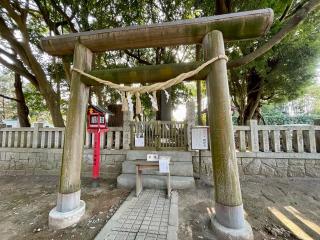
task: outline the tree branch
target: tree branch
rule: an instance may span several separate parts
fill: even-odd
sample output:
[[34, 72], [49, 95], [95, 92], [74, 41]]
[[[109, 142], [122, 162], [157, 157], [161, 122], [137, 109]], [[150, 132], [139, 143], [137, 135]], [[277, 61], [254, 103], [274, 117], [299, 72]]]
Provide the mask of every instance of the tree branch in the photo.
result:
[[55, 0], [50, 0], [50, 1], [52, 5], [55, 9], [56, 10], [58, 11], [67, 22], [70, 28], [71, 32], [75, 33], [78, 32], [75, 28], [74, 24], [72, 22], [72, 18], [74, 17], [69, 17], [61, 8], [56, 2]]
[[241, 58], [231, 61], [228, 64], [228, 69], [235, 68], [248, 64], [257, 58], [263, 55], [268, 51], [274, 46], [279, 43], [282, 39], [286, 37], [287, 34], [293, 30], [306, 18], [308, 14], [320, 7], [320, 1], [318, 0], [310, 0], [303, 6], [298, 10], [296, 12], [287, 22], [278, 33], [275, 34], [270, 40], [260, 47], [253, 52]]
[[1, 64], [12, 71], [17, 73], [26, 78], [35, 86], [38, 91], [39, 89], [39, 85], [34, 75], [31, 74], [24, 66], [22, 62], [17, 59], [13, 59], [9, 58], [13, 61], [13, 64], [9, 63], [4, 59], [0, 56], [0, 64]]
[[139, 63], [147, 65], [151, 65], [153, 64], [147, 61], [142, 59], [138, 56], [128, 50], [124, 50], [124, 51], [127, 55], [136, 59], [136, 61], [137, 59]]
[[55, 25], [55, 24], [50, 18], [50, 14], [47, 8], [43, 5], [42, 6], [42, 2], [38, 0], [34, 0], [39, 9], [40, 12], [45, 22], [48, 26], [48, 28], [52, 31], [57, 35], [60, 35], [60, 33]]
[[[9, 17], [13, 19], [16, 23], [18, 25], [19, 29], [21, 32], [25, 33], [27, 32], [26, 21], [27, 14], [25, 9], [22, 9], [18, 3], [12, 2], [10, 5], [10, 1], [6, 0], [1, 0], [0, 2], [0, 6], [1, 6], [7, 10]], [[18, 11], [21, 14], [17, 14]], [[24, 33], [23, 35], [25, 35]]]
[[288, 3], [284, 11], [279, 19], [280, 22], [286, 18], [288, 13], [292, 7], [294, 0], [291, 0], [291, 2], [289, 5]]
[[20, 102], [20, 100], [10, 97], [6, 96], [2, 94], [0, 94], [0, 97], [10, 100], [17, 101], [15, 102]]
[[25, 64], [29, 67], [31, 67], [30, 61], [28, 56], [26, 52], [25, 53], [26, 46], [23, 46], [22, 43], [18, 42], [16, 38], [14, 36], [12, 32], [8, 27], [6, 24], [4, 19], [0, 15], [0, 36], [4, 39], [9, 42], [9, 43], [13, 49], [20, 57]]

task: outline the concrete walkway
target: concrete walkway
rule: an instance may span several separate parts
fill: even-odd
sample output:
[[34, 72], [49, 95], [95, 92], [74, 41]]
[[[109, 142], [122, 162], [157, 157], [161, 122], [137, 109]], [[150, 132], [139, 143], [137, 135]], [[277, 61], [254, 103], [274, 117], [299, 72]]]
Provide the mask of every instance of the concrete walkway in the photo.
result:
[[177, 240], [178, 220], [178, 196], [177, 192], [172, 192], [171, 199], [168, 200], [164, 190], [146, 189], [136, 198], [134, 190], [110, 220], [107, 223], [96, 237], [95, 240]]

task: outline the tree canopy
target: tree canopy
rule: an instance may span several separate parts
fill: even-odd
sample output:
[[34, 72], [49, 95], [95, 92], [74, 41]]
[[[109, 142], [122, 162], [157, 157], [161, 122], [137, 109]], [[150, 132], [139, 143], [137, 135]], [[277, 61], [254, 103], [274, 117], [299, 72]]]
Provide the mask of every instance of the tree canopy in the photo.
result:
[[[32, 92], [38, 92], [45, 102], [55, 126], [64, 126], [63, 118], [69, 93], [71, 57], [65, 57], [61, 59], [49, 57], [41, 50], [39, 42], [42, 37], [50, 35], [57, 35], [75, 32], [132, 25], [155, 23], [235, 12], [270, 7], [275, 11], [275, 21], [268, 35], [254, 41], [234, 42], [226, 44], [226, 50], [230, 60], [228, 66], [230, 70], [230, 84], [232, 99], [239, 112], [239, 123], [243, 123], [250, 118], [258, 118], [260, 106], [267, 102], [279, 102], [295, 98], [303, 93], [303, 89], [311, 83], [313, 78], [316, 60], [319, 56], [319, 0], [306, 1], [296, 0], [277, 1], [273, 0], [254, 1], [222, 0], [210, 1], [186, 0], [168, 1], [164, 0], [154, 1], [145, 0], [141, 1], [130, 0], [118, 1], [102, 0], [98, 1], [46, 0], [32, 0], [28, 1], [16, 0], [1, 0], [0, 5], [0, 64], [23, 77], [31, 84], [22, 84], [29, 108], [34, 102]], [[190, 61], [195, 60], [195, 46], [182, 46], [162, 48], [117, 51], [95, 54], [94, 68], [129, 67], [146, 64], [157, 64]], [[91, 99], [96, 99], [99, 104], [104, 105], [119, 101], [120, 95], [108, 88], [91, 87]], [[183, 83], [171, 89], [172, 104], [183, 102], [192, 92]], [[148, 113], [151, 105], [148, 97], [143, 97], [143, 103]]]

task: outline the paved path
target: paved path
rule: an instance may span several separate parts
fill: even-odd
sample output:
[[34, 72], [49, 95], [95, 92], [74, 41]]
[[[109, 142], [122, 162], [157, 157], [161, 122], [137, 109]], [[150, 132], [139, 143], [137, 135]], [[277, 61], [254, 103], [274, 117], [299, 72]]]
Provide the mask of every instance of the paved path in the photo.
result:
[[171, 199], [167, 199], [166, 196], [165, 191], [162, 190], [146, 189], [136, 198], [133, 191], [121, 206], [112, 218], [107, 223], [94, 240], [177, 240], [178, 218], [178, 194], [175, 192], [172, 193]]

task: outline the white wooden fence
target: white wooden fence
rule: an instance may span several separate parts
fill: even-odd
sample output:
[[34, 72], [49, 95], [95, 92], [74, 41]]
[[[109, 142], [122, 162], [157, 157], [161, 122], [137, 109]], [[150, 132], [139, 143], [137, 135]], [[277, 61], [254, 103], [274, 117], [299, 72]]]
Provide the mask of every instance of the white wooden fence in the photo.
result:
[[[317, 153], [317, 148], [316, 133], [320, 135], [320, 126], [310, 125], [257, 125], [257, 121], [251, 120], [248, 126], [234, 126], [236, 147], [240, 152], [274, 152], [279, 153], [283, 152], [312, 153]], [[318, 146], [318, 152], [320, 147]]]
[[[43, 128], [41, 124], [35, 124], [35, 128], [0, 128], [0, 148], [38, 148], [57, 149], [61, 149], [64, 143], [64, 128]], [[100, 144], [101, 149], [114, 149], [118, 150], [123, 148], [123, 127], [111, 127], [107, 133], [101, 133], [101, 137]], [[86, 148], [92, 148], [94, 141], [92, 134], [87, 132], [84, 144]]]
[[[236, 147], [239, 152], [251, 152], [280, 153], [284, 152], [291, 153], [313, 153], [320, 152], [320, 140], [317, 144], [316, 135], [320, 136], [320, 126], [310, 125], [257, 125], [256, 121], [252, 120], [248, 126], [234, 126]], [[43, 128], [41, 124], [35, 124], [35, 128], [0, 128], [0, 148], [28, 148], [61, 149], [64, 143], [64, 128]], [[101, 149], [114, 149], [118, 150], [123, 149], [125, 140], [122, 127], [111, 127], [108, 132], [101, 134], [100, 144]], [[86, 137], [84, 142], [85, 148], [92, 148], [94, 141], [92, 134], [86, 132]]]

